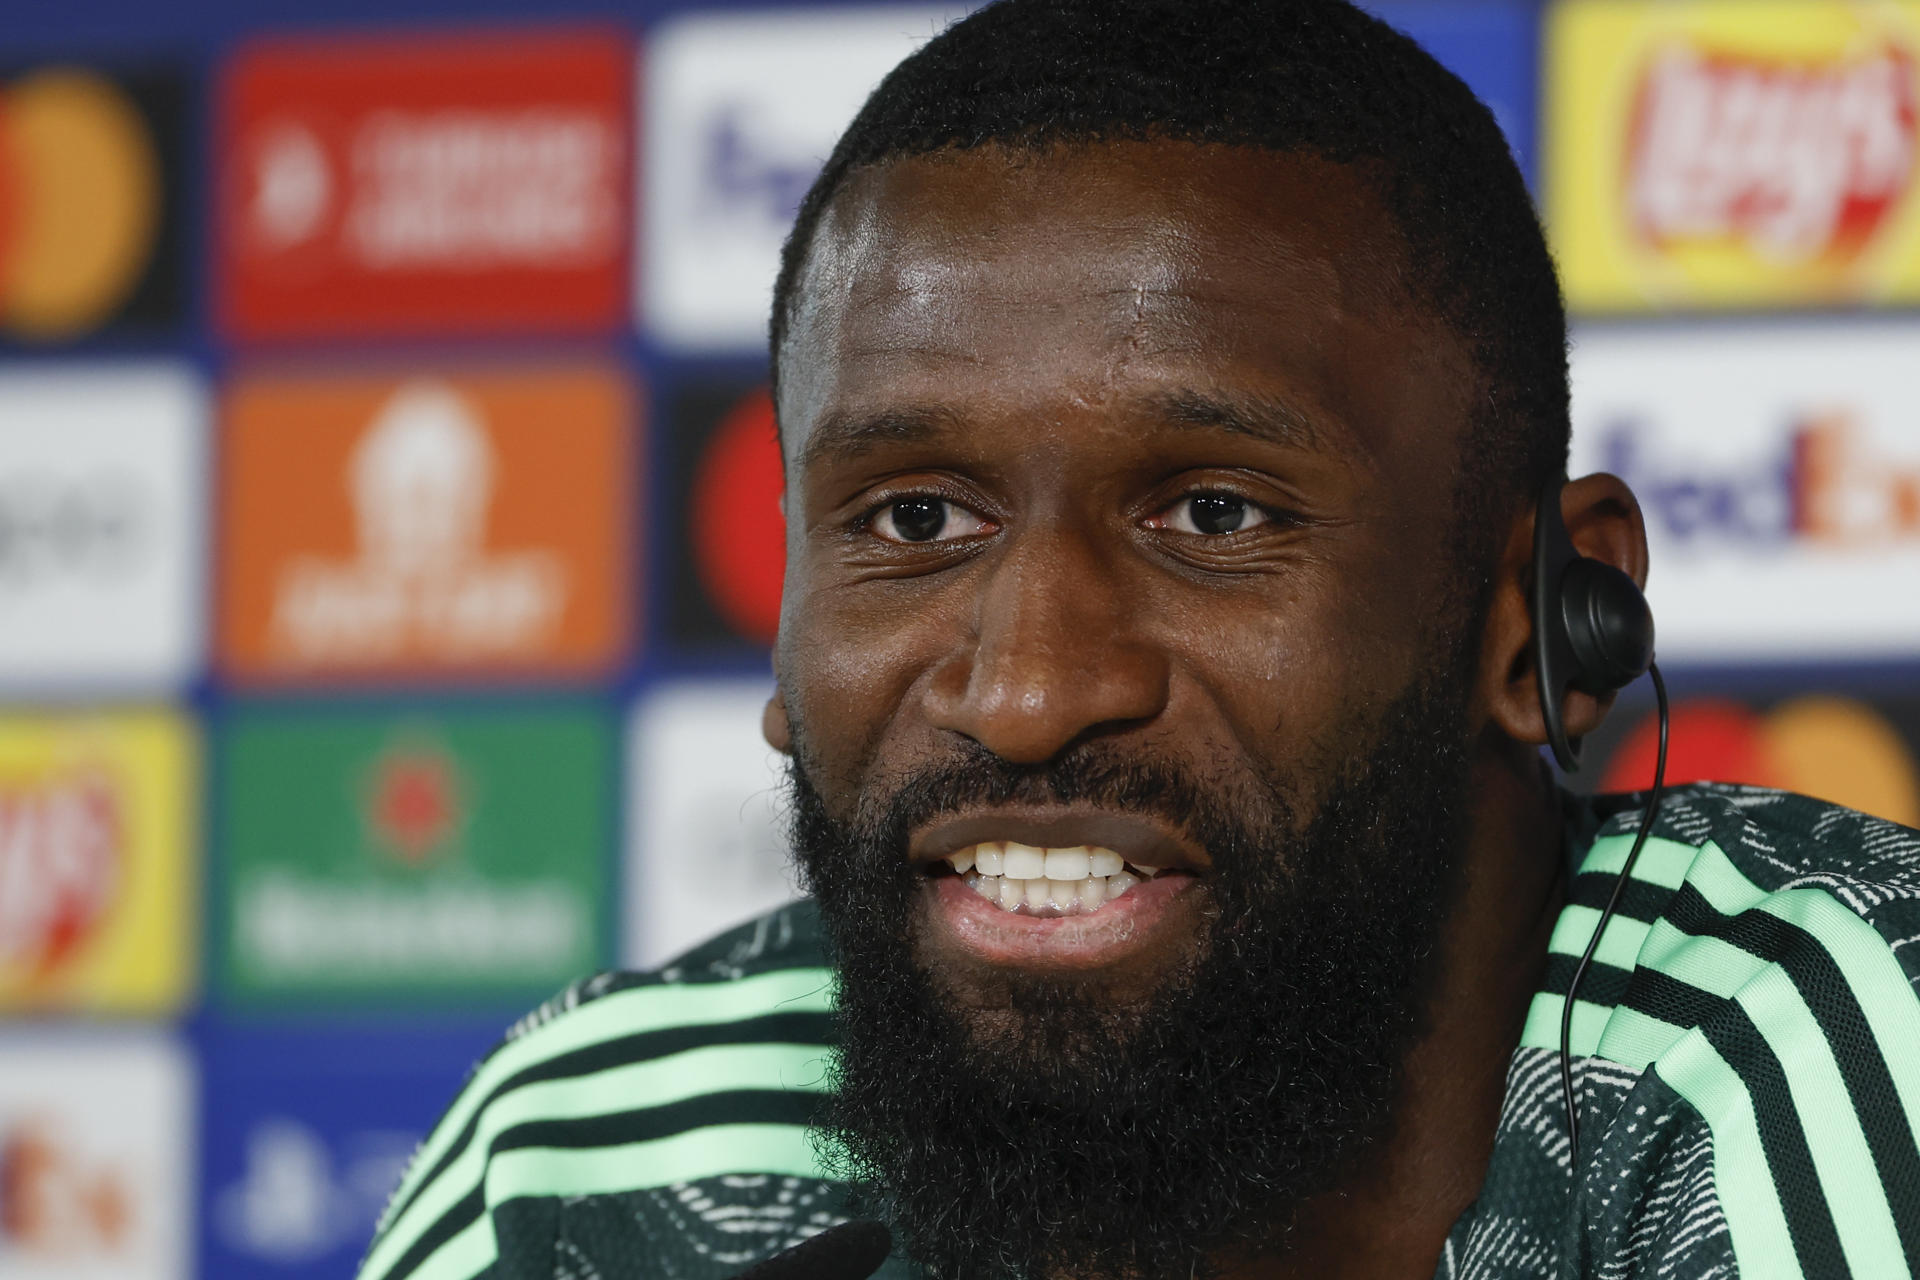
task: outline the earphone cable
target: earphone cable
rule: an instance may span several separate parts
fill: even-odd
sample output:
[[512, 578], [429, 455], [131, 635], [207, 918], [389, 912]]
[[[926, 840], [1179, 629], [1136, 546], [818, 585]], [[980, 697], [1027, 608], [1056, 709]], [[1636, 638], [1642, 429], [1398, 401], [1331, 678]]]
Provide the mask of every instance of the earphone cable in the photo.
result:
[[1560, 1029], [1560, 1075], [1571, 1146], [1571, 1165], [1577, 1178], [1579, 1163], [1579, 1128], [1571, 1065], [1571, 1022], [1579, 989], [1608, 924], [1617, 908], [1636, 862], [1648, 838], [1664, 792], [1669, 736], [1669, 710], [1668, 693], [1656, 662], [1647, 667], [1657, 699], [1658, 715], [1658, 747], [1653, 786], [1635, 838], [1584, 953], [1574, 971], [1564, 1001]]

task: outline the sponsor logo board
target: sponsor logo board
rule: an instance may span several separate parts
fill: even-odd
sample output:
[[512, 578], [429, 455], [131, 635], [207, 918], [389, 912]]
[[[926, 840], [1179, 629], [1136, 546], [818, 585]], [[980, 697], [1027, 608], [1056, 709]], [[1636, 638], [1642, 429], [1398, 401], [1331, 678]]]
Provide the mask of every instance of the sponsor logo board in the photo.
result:
[[413, 376], [246, 377], [229, 388], [225, 403], [220, 665], [237, 680], [282, 680], [448, 675], [517, 677], [598, 675], [619, 662], [629, 637], [635, 400], [621, 374], [587, 366]]
[[667, 528], [667, 635], [674, 648], [695, 652], [771, 644], [777, 629], [785, 558], [785, 524], [780, 508], [782, 472], [772, 405], [764, 380], [715, 378], [685, 383], [670, 398], [669, 462], [672, 490], [662, 496]]
[[958, 5], [689, 14], [662, 24], [650, 37], [643, 70], [644, 174], [640, 186], [643, 250], [636, 258], [636, 287], [642, 328], [681, 349], [763, 348], [780, 249], [802, 197], [841, 133], [877, 82], [908, 54], [972, 6]]
[[32, 345], [68, 341], [102, 332], [138, 334], [174, 329], [182, 318], [186, 293], [182, 198], [188, 95], [185, 77], [164, 71], [121, 72], [64, 64], [31, 67], [0, 76], [0, 337]]
[[198, 666], [201, 637], [205, 397], [197, 378], [182, 365], [34, 366], [0, 371], [0, 525], [0, 689], [41, 694], [50, 686], [161, 690], [185, 682]]
[[1810, 0], [1571, 0], [1552, 9], [1547, 30], [1548, 221], [1569, 302], [1576, 309], [1616, 310], [1651, 306], [1737, 307], [1920, 299], [1920, 3], [1904, 0], [1837, 5]]
[[239, 53], [223, 86], [217, 160], [221, 225], [218, 300], [222, 325], [239, 339], [435, 332], [551, 332], [608, 329], [622, 320], [627, 275], [631, 44], [616, 32], [524, 31], [261, 43]]
[[331, 1028], [323, 1032], [219, 1030], [204, 1043], [205, 1112], [202, 1238], [203, 1274], [317, 1279], [351, 1275], [412, 1153], [457, 1091], [471, 1067], [499, 1037], [499, 1025], [491, 1021], [467, 1032], [410, 1028], [387, 1031]]
[[1817, 324], [1791, 323], [1689, 330], [1589, 328], [1576, 333], [1573, 358], [1574, 472], [1612, 471], [1633, 486], [1645, 514], [1652, 557], [1648, 588], [1664, 660], [1724, 661], [1911, 658], [1920, 632], [1920, 593], [1902, 587], [1920, 579], [1920, 413], [1911, 394], [1911, 371], [1920, 329], [1909, 322]]
[[168, 711], [142, 711], [113, 714], [0, 716], [0, 1012], [78, 1011], [151, 1014], [172, 1013], [184, 1003], [195, 974], [198, 774], [195, 737], [186, 720]]
[[219, 848], [225, 861], [220, 935], [222, 988], [237, 1002], [257, 1004], [301, 997], [386, 1003], [517, 1001], [544, 995], [603, 964], [608, 863], [613, 844], [612, 727], [592, 706], [394, 712], [251, 710], [234, 713], [220, 733]]
[[[1667, 779], [1674, 784], [1698, 780], [1732, 781], [1796, 791], [1910, 826], [1920, 826], [1920, 697], [1888, 689], [1869, 696], [1803, 689], [1762, 694], [1695, 689], [1673, 705]], [[1592, 774], [1600, 792], [1641, 790], [1651, 786], [1658, 744], [1658, 719], [1640, 697], [1621, 708], [1591, 741]]]
[[175, 1041], [147, 1033], [31, 1033], [15, 1030], [0, 1035], [0, 1273], [12, 1280], [186, 1280], [190, 1273], [194, 1097], [190, 1061]]
[[707, 938], [797, 897], [785, 850], [783, 760], [760, 737], [761, 712], [773, 688], [766, 680], [690, 680], [656, 686], [636, 704], [629, 727], [630, 797], [623, 963], [639, 968], [661, 964]]

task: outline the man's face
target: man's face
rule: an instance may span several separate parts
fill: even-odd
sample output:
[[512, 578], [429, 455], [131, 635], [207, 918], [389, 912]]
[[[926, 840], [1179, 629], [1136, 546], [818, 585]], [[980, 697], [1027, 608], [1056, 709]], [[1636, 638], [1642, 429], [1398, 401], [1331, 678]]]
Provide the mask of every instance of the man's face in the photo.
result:
[[[898, 162], [854, 176], [819, 229], [782, 363], [790, 559], [777, 663], [800, 787], [799, 854], [840, 955], [844, 1007], [890, 1029], [868, 1037], [849, 1019], [841, 1091], [898, 1128], [941, 1112], [922, 1095], [888, 1111], [887, 1094], [940, 1087], [914, 1073], [932, 1063], [949, 1077], [941, 1099], [1022, 1114], [1026, 1165], [979, 1164], [976, 1182], [1058, 1179], [1093, 1130], [1063, 1144], [1039, 1128], [1071, 1121], [1075, 1080], [1108, 1112], [1137, 1108], [1126, 1138], [1178, 1178], [1210, 1125], [1242, 1132], [1272, 1107], [1293, 1112], [1258, 1132], [1304, 1150], [1306, 1128], [1344, 1130], [1265, 1182], [1279, 1200], [1304, 1192], [1379, 1124], [1391, 1070], [1404, 1048], [1459, 831], [1457, 806], [1470, 734], [1473, 600], [1460, 598], [1453, 499], [1472, 382], [1455, 338], [1409, 304], [1398, 282], [1401, 250], [1376, 199], [1349, 169], [1312, 158], [1173, 143], [1122, 143], [1019, 158], [992, 149]], [[869, 1133], [866, 1172], [911, 1183], [916, 1163], [966, 1162], [967, 1137], [908, 1154]], [[1173, 1203], [1200, 1243], [1258, 1189], [1208, 1207]], [[1316, 1063], [1345, 1069], [1344, 1093], [1330, 1101], [1307, 1087]], [[1026, 1235], [1065, 1239], [1057, 1214]], [[1342, 1032], [1342, 998], [1368, 1003]]]

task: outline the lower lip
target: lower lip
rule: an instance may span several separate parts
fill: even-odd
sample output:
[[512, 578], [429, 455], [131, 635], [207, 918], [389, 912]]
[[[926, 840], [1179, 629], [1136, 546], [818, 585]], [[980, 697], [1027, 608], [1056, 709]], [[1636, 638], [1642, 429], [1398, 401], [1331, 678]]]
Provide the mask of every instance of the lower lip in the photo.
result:
[[1110, 965], [1147, 946], [1195, 880], [1190, 874], [1171, 871], [1137, 885], [1091, 914], [1044, 917], [1011, 912], [989, 901], [956, 876], [940, 876], [929, 881], [934, 928], [948, 935], [951, 944], [987, 962], [1014, 966], [1088, 969]]

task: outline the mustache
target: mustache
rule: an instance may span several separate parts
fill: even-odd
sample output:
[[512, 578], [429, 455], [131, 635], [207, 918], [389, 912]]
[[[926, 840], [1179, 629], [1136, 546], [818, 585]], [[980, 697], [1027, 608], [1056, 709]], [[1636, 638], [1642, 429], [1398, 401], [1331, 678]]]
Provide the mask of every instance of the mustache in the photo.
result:
[[[1209, 813], [1237, 813], [1242, 824], [1250, 817], [1272, 820], [1276, 806], [1272, 792], [1254, 793], [1216, 773], [1202, 773], [1173, 758], [1098, 742], [1086, 742], [1046, 761], [1033, 763], [1010, 762], [972, 740], [961, 740], [947, 756], [918, 765], [888, 789], [864, 799], [853, 824], [883, 844], [901, 845], [913, 830], [951, 814], [995, 806], [1087, 806], [1160, 819], [1207, 845]], [[794, 769], [797, 781], [805, 785], [805, 770]]]

